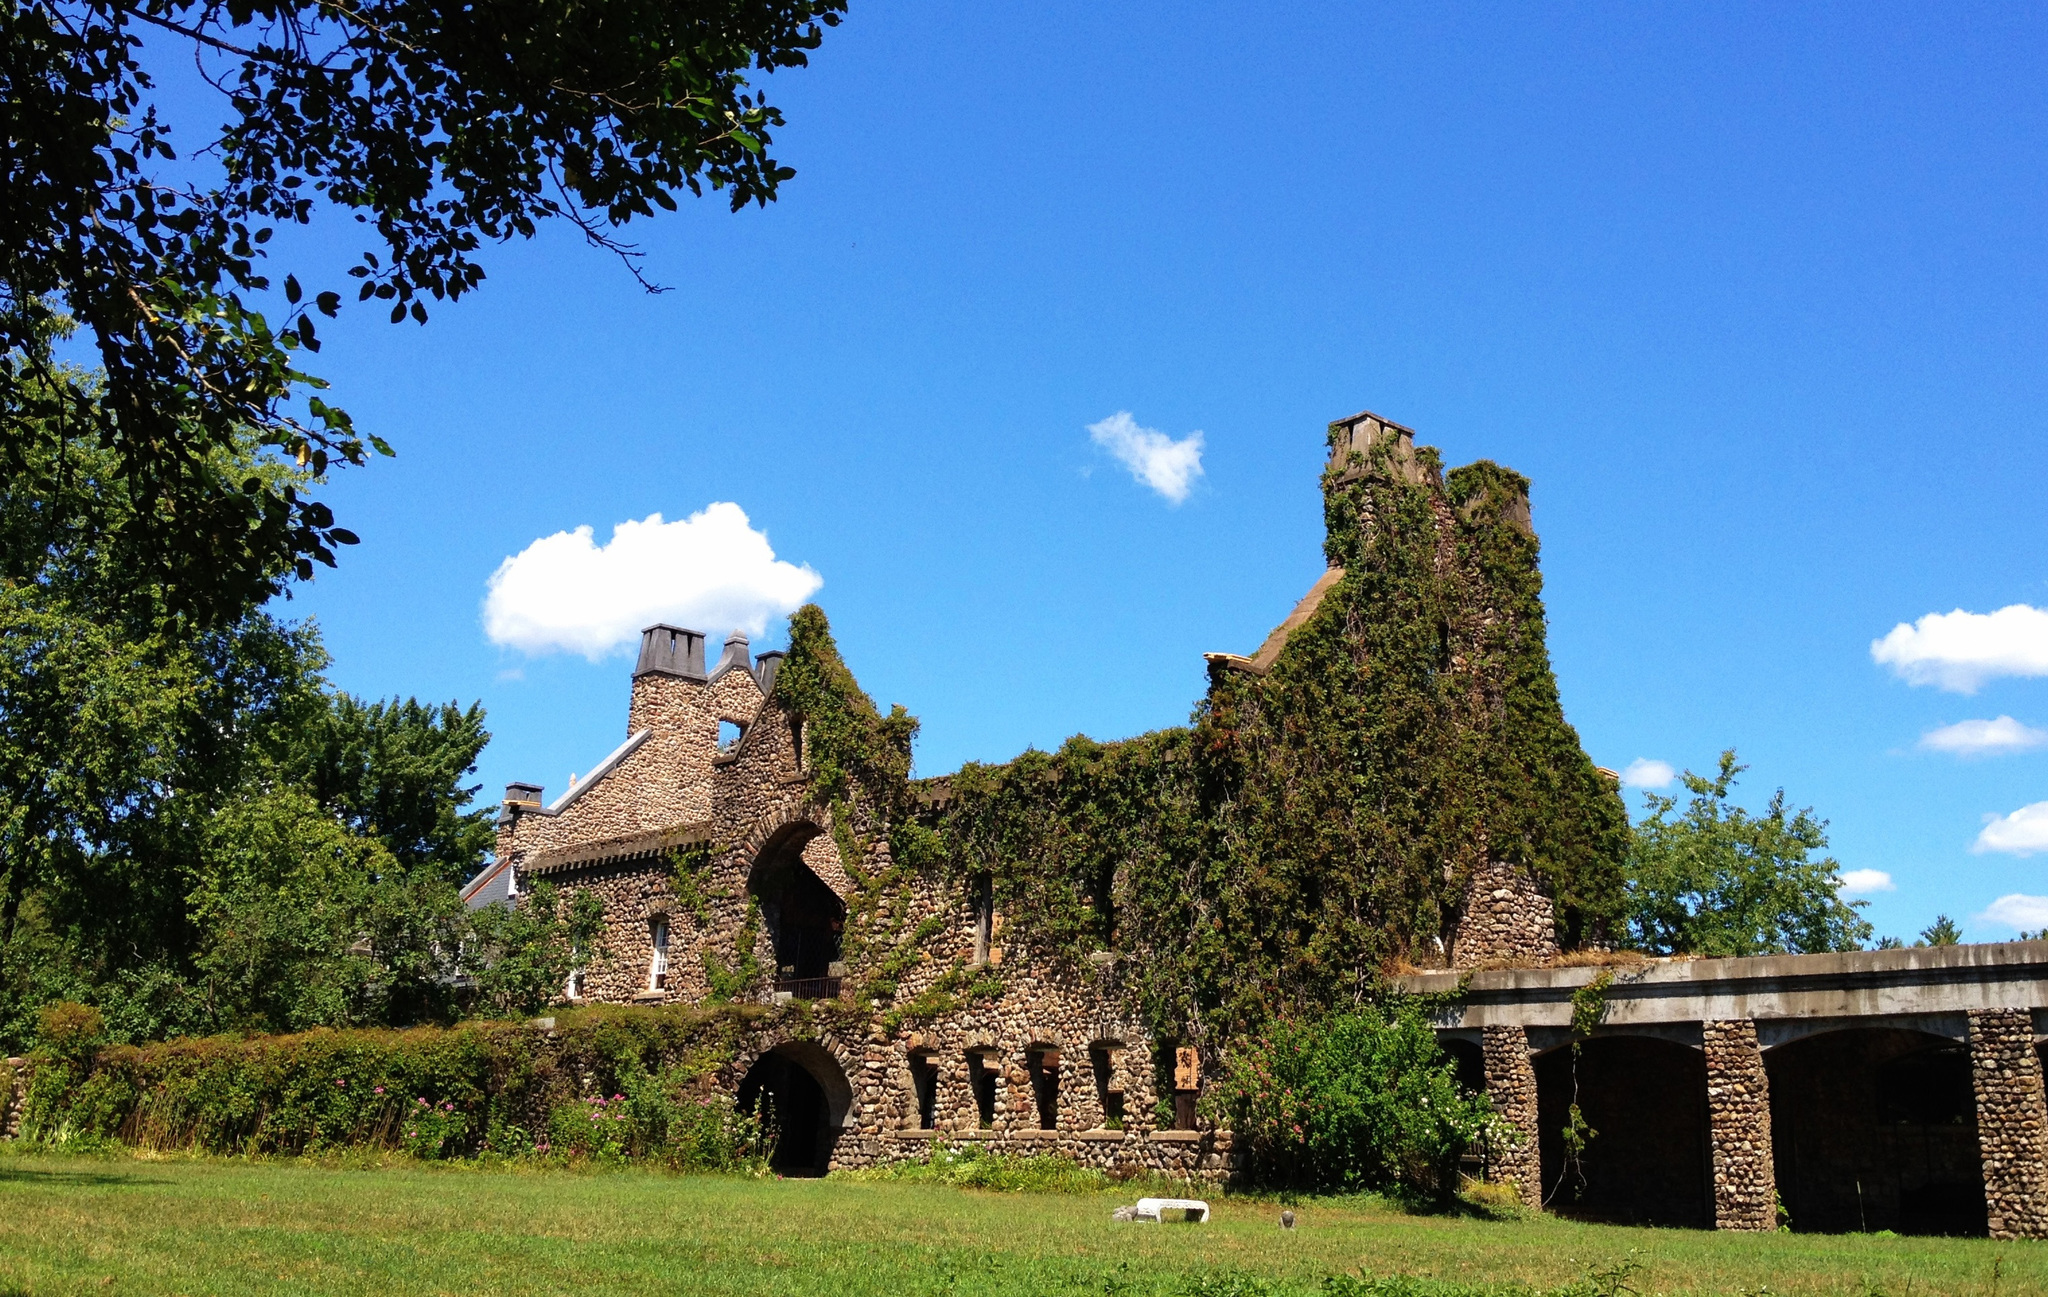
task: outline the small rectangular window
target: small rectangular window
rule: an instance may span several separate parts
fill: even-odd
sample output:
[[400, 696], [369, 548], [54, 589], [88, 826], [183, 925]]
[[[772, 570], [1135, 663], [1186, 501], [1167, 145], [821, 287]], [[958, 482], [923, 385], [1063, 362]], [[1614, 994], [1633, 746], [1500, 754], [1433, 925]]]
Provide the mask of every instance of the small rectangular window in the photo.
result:
[[969, 1084], [975, 1104], [978, 1128], [986, 1130], [995, 1127], [997, 1104], [997, 1070], [988, 1056], [978, 1052], [968, 1054]]
[[669, 924], [665, 917], [655, 919], [652, 924], [651, 937], [653, 950], [651, 964], [650, 987], [655, 990], [666, 990], [668, 967]]
[[584, 974], [581, 968], [571, 971], [565, 989], [565, 997], [573, 1001], [583, 998], [584, 992]]
[[913, 1085], [913, 1093], [917, 1111], [917, 1129], [934, 1130], [937, 1124], [938, 1067], [935, 1059], [928, 1055], [914, 1054], [910, 1056], [910, 1069]]

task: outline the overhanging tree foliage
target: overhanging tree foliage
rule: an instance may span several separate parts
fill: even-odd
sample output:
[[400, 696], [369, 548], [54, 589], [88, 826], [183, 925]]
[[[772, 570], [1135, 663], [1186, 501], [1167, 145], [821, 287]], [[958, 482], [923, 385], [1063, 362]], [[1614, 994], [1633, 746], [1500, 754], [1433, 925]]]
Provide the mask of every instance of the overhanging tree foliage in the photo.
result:
[[1826, 824], [1808, 808], [1789, 812], [1781, 788], [1758, 816], [1728, 801], [1737, 777], [1744, 769], [1732, 749], [1722, 752], [1714, 777], [1687, 772], [1681, 777], [1692, 798], [1681, 815], [1677, 798], [1645, 793], [1647, 816], [1635, 826], [1627, 868], [1632, 943], [1646, 952], [1724, 957], [1859, 949], [1873, 929], [1857, 912], [1867, 903], [1842, 899], [1838, 861], [1818, 854], [1827, 848]]
[[[107, 447], [50, 436], [29, 441], [28, 470], [0, 482], [0, 1045], [16, 1050], [32, 1036], [36, 1009], [57, 998], [94, 1003], [120, 1040], [234, 1028], [280, 1028], [443, 1019], [466, 1004], [458, 975], [468, 974], [483, 1007], [515, 1012], [535, 1004], [536, 979], [558, 989], [578, 934], [588, 944], [587, 915], [547, 913], [518, 924], [466, 913], [457, 886], [480, 866], [493, 838], [489, 811], [472, 808], [474, 762], [488, 738], [481, 709], [403, 701], [367, 703], [331, 689], [322, 676], [328, 660], [312, 627], [284, 624], [255, 609], [206, 625], [175, 612], [161, 588], [104, 542], [122, 532], [136, 504]], [[262, 472], [305, 480], [295, 469], [257, 464], [250, 439], [208, 459], [224, 483]], [[90, 374], [65, 375], [78, 392], [98, 390]]]
[[[303, 354], [319, 348], [315, 316], [336, 316], [348, 296], [424, 323], [427, 298], [454, 299], [483, 281], [479, 250], [562, 216], [598, 245], [630, 256], [613, 231], [688, 192], [722, 191], [733, 208], [770, 201], [792, 173], [767, 151], [783, 117], [747, 76], [800, 65], [845, 8], [841, 0], [527, 0], [458, 7], [404, 0], [26, 0], [0, 9], [0, 467], [13, 477], [36, 472], [40, 439], [90, 440], [113, 453], [105, 471], [124, 480], [135, 505], [118, 536], [118, 559], [162, 584], [180, 610], [223, 622], [355, 539], [307, 491], [328, 468], [389, 447], [321, 399]], [[278, 227], [308, 224], [323, 206], [353, 215], [372, 244], [342, 278], [270, 269], [265, 250]], [[151, 62], [191, 59], [221, 96], [224, 121], [173, 127], [155, 104]], [[313, 476], [254, 471], [224, 479], [217, 458], [250, 442]], [[96, 356], [98, 377], [59, 369], [52, 346], [67, 319], [77, 323]]]

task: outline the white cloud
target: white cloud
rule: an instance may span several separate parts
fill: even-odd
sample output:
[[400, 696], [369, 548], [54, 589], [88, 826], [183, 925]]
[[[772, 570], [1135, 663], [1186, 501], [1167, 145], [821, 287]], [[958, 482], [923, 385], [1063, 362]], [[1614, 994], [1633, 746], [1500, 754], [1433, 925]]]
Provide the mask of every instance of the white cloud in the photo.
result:
[[2048, 744], [2048, 731], [2029, 727], [2006, 714], [1992, 720], [1967, 720], [1932, 730], [1922, 736], [1920, 747], [1965, 756], [2004, 754], [2031, 750]]
[[539, 538], [518, 554], [505, 559], [490, 579], [484, 607], [485, 631], [492, 642], [534, 654], [576, 652], [593, 661], [634, 643], [643, 627], [663, 620], [702, 630], [715, 639], [737, 627], [756, 637], [764, 633], [769, 618], [795, 610], [823, 584], [813, 570], [776, 559], [765, 533], [754, 529], [738, 504], [721, 501], [678, 522], [665, 522], [659, 513], [615, 525], [609, 544], [597, 546], [589, 525]]
[[1839, 890], [1842, 894], [1851, 896], [1894, 891], [1896, 887], [1891, 875], [1885, 871], [1873, 869], [1856, 869], [1843, 872], [1840, 876]]
[[2024, 856], [2048, 850], [2048, 800], [2027, 805], [2005, 816], [1990, 815], [1971, 849], [1974, 853], [1996, 852]]
[[1999, 897], [1976, 918], [1980, 920], [2000, 924], [2023, 930], [2036, 930], [2048, 927], [2048, 898], [2015, 893]]
[[1095, 444], [1109, 451], [1139, 481], [1176, 505], [1186, 500], [1196, 479], [1204, 475], [1201, 460], [1204, 445], [1203, 434], [1197, 430], [1177, 442], [1159, 431], [1138, 426], [1130, 413], [1121, 411], [1087, 428]]
[[1931, 684], [1948, 691], [1970, 694], [1990, 680], [2004, 676], [2048, 676], [2048, 610], [2016, 603], [1989, 614], [1977, 614], [1958, 609], [1947, 614], [1929, 613], [1912, 624], [1901, 623], [1870, 646], [1873, 659], [1913, 685]]
[[1638, 757], [1621, 772], [1621, 780], [1624, 786], [1644, 788], [1661, 788], [1669, 786], [1676, 776], [1675, 768], [1668, 762]]

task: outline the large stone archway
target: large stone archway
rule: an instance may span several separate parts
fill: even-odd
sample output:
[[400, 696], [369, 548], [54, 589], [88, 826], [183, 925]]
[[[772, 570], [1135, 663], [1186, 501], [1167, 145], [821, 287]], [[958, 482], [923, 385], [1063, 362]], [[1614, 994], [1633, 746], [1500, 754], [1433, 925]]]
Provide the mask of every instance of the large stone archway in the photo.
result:
[[1889, 1027], [1832, 1030], [1778, 1045], [1763, 1054], [1770, 1090], [1776, 1181], [1793, 1229], [1803, 1231], [1983, 1235], [1987, 1230], [1985, 1194], [1968, 1049], [1963, 1043], [1925, 1031]]
[[847, 1063], [839, 1051], [818, 1040], [788, 1040], [761, 1048], [739, 1071], [738, 1106], [762, 1116], [774, 1141], [771, 1168], [784, 1175], [822, 1175], [830, 1169], [835, 1149], [849, 1122], [858, 1116]]
[[[1710, 1164], [1706, 1060], [1700, 1049], [1649, 1036], [1601, 1035], [1580, 1043], [1576, 1060], [1571, 1046], [1554, 1049], [1533, 1060], [1538, 1093], [1539, 1150], [1545, 1203], [1561, 1213], [1615, 1222], [1709, 1228], [1715, 1223]], [[1590, 1135], [1576, 1157], [1568, 1148], [1564, 1134], [1575, 1101]]]

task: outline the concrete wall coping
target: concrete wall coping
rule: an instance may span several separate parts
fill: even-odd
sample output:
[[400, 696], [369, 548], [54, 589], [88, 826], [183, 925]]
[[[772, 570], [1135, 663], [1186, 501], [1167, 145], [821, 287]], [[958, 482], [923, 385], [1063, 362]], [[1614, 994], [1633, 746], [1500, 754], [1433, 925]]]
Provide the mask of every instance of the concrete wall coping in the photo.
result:
[[1642, 964], [1484, 970], [1467, 973], [1451, 970], [1406, 974], [1393, 980], [1406, 992], [1425, 994], [1457, 994], [1463, 982], [1467, 993], [1573, 991], [1590, 983], [1605, 970], [1614, 976], [1610, 996], [1627, 994], [1629, 988], [1682, 986], [1752, 980], [1799, 981], [1848, 977], [1885, 981], [1962, 980], [1971, 970], [1992, 970], [2003, 975], [2048, 976], [2048, 941], [2030, 941], [1814, 954], [1781, 955], [1743, 958], [1653, 958]]
[[1607, 971], [1613, 976], [1603, 995], [1611, 1028], [1726, 1019], [1852, 1019], [1957, 1014], [1977, 1008], [2048, 1009], [2048, 942], [2007, 943], [1731, 959], [1659, 959], [1640, 964], [1420, 973], [1394, 979], [1402, 991], [1445, 996], [1449, 1003], [1438, 1019], [1442, 1028], [1514, 1025], [1535, 1029], [1569, 1025], [1572, 995]]

